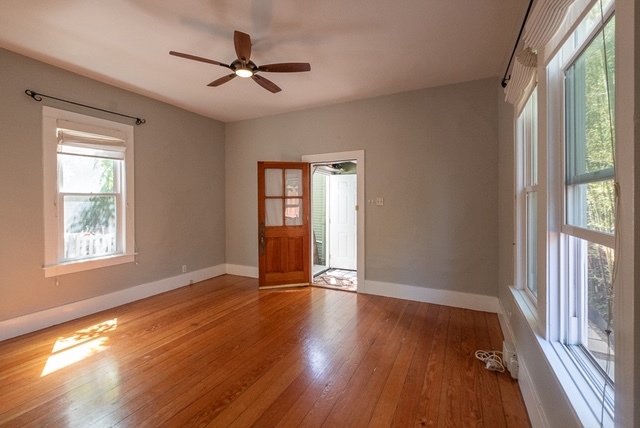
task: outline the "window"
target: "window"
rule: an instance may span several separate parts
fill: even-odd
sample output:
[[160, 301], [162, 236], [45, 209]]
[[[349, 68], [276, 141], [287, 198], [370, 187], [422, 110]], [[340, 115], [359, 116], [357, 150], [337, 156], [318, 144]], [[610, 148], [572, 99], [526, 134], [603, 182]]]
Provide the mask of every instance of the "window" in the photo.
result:
[[615, 257], [615, 237], [614, 115], [613, 102], [615, 83], [615, 17], [612, 16], [603, 26], [597, 26], [595, 36], [582, 45], [578, 55], [565, 69], [565, 151], [564, 220], [562, 230], [565, 247], [563, 256], [566, 268], [565, 289], [568, 305], [567, 342], [579, 359], [583, 356], [595, 363], [596, 369], [611, 383], [614, 342], [612, 277]]
[[44, 200], [45, 204], [45, 277], [53, 276], [133, 261], [134, 255], [133, 226], [133, 130], [131, 126], [51, 108], [43, 107]]
[[559, 371], [563, 383], [571, 382], [581, 395], [569, 399], [579, 408], [591, 409], [580, 418], [606, 426], [613, 425], [614, 403], [614, 371], [615, 337], [613, 293], [616, 234], [616, 195], [614, 153], [615, 29], [614, 0], [601, 0], [596, 2], [569, 34], [546, 68], [545, 106], [547, 127], [547, 149], [539, 161], [546, 166], [548, 198], [538, 200], [540, 212], [548, 216], [546, 251], [546, 258], [538, 260], [547, 272], [545, 296], [547, 300], [546, 333], [551, 346], [566, 372]]
[[530, 96], [517, 120], [518, 172], [518, 225], [521, 245], [518, 249], [520, 265], [517, 267], [521, 277], [521, 283], [532, 301], [536, 302], [538, 290], [537, 282], [538, 278], [537, 272], [538, 268], [537, 256], [538, 248], [538, 146], [537, 87]]

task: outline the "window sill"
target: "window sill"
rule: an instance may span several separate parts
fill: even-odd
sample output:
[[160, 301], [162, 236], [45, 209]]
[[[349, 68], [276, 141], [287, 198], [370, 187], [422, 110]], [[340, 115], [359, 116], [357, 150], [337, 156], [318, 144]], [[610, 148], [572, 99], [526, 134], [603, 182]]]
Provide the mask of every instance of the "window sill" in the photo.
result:
[[73, 273], [95, 269], [127, 263], [135, 261], [135, 253], [130, 254], [125, 254], [85, 260], [68, 262], [51, 265], [43, 267], [45, 277], [53, 277]]
[[[527, 322], [539, 346], [556, 378], [564, 392], [576, 415], [583, 426], [600, 426], [601, 401], [586, 378], [584, 373], [571, 356], [565, 346], [559, 342], [546, 340], [538, 333], [535, 312], [531, 308], [529, 298], [524, 291], [511, 287], [514, 300], [522, 315]], [[605, 411], [602, 427], [614, 427], [613, 419], [609, 413]], [[538, 395], [544, 391], [537, 391]]]

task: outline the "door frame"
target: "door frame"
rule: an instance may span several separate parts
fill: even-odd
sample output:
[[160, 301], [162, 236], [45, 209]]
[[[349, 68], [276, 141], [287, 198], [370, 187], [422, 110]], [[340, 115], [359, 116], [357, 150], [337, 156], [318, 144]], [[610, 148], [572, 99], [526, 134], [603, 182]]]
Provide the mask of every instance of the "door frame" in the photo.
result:
[[[356, 213], [357, 223], [357, 292], [366, 292], [365, 283], [365, 179], [365, 150], [352, 151], [307, 155], [302, 156], [302, 161], [311, 164], [317, 163], [338, 162], [342, 161], [355, 160], [357, 164], [357, 180], [356, 199], [357, 209]], [[310, 260], [311, 266], [314, 260], [311, 255]], [[310, 245], [310, 251], [312, 251], [312, 245]], [[310, 221], [310, 229], [312, 222]]]

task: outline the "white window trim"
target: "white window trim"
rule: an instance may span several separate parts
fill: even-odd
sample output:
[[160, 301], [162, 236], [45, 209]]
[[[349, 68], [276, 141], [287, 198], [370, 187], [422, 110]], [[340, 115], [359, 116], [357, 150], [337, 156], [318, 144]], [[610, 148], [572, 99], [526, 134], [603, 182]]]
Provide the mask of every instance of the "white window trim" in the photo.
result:
[[[134, 135], [133, 126], [58, 109], [43, 105], [42, 120], [44, 216], [44, 229], [45, 237], [44, 260], [43, 268], [45, 277], [51, 277], [121, 264], [135, 261], [134, 208]], [[98, 258], [59, 262], [59, 231], [57, 215], [57, 147], [58, 141], [56, 133], [59, 121], [69, 121], [81, 126], [82, 130], [98, 134], [119, 136], [124, 135], [127, 147], [125, 154], [126, 176], [123, 192], [124, 208], [123, 223], [123, 248], [121, 253]]]

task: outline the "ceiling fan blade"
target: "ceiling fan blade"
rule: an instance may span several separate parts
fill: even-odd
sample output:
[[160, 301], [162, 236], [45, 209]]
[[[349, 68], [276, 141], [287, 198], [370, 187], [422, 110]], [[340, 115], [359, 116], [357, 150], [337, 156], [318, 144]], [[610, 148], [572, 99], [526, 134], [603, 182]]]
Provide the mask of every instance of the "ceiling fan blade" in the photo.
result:
[[208, 84], [207, 86], [216, 87], [221, 85], [231, 80], [236, 77], [236, 76], [237, 75], [234, 73], [227, 75], [220, 78]]
[[238, 31], [234, 31], [234, 45], [237, 57], [245, 62], [248, 62], [250, 58], [252, 45], [250, 36], [248, 34]]
[[230, 68], [230, 66], [226, 64], [213, 60], [196, 56], [184, 53], [174, 51], [170, 51], [169, 54], [175, 56], [183, 58], [207, 63], [215, 65], [224, 66], [222, 67]]
[[263, 65], [258, 67], [258, 71], [267, 72], [306, 72], [311, 70], [311, 67], [309, 63], [279, 63], [275, 64], [271, 64]]
[[258, 75], [253, 75], [252, 78], [253, 80], [265, 89], [273, 93], [281, 92], [281, 88], [279, 87], [274, 83], [269, 80]]

